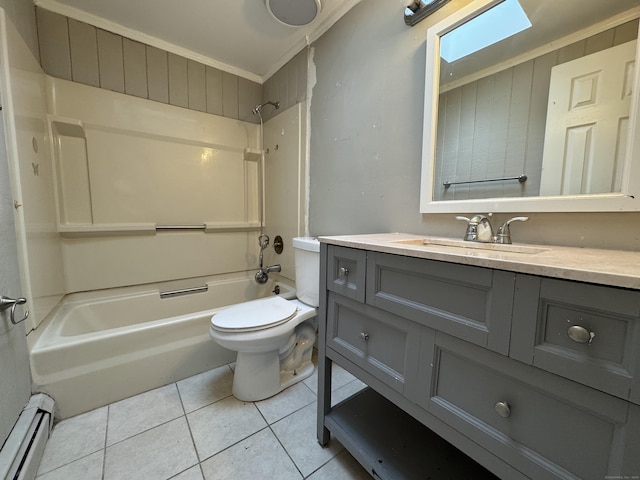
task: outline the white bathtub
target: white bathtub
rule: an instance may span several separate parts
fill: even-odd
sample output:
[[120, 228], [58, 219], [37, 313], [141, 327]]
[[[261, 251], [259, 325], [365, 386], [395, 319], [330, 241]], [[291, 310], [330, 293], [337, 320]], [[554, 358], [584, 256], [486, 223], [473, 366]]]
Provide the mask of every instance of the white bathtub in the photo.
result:
[[[271, 295], [277, 284], [281, 296], [294, 299], [295, 291], [292, 284], [280, 278], [259, 286], [253, 279], [254, 272], [243, 273], [185, 281], [179, 283], [147, 285], [67, 295], [37, 330], [29, 335], [31, 370], [36, 390], [48, 393], [56, 399], [58, 409], [57, 417], [64, 418], [143, 392], [234, 361], [236, 353], [225, 349], [211, 340], [208, 331], [211, 316], [231, 305]], [[205, 286], [207, 291], [161, 299], [160, 292]]]

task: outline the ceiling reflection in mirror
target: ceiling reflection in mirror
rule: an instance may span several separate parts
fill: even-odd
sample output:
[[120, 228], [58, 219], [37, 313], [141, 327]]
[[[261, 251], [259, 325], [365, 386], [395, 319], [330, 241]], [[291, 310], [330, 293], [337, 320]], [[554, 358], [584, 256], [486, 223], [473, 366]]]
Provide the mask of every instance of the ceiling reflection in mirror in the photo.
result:
[[[638, 30], [637, 10], [640, 0], [591, 1], [508, 0], [500, 3], [493, 2], [482, 15], [488, 15], [509, 3], [520, 6], [530, 24], [498, 41], [477, 38], [468, 33], [455, 40], [456, 31], [466, 27], [465, 23], [440, 37], [441, 52], [458, 47], [469, 50], [465, 45], [449, 45], [462, 43], [485, 47], [449, 60], [440, 58], [435, 157], [432, 173], [432, 201], [596, 194], [620, 192], [625, 162]], [[500, 26], [516, 24], [502, 15], [493, 27], [485, 25], [479, 31], [498, 31]]]

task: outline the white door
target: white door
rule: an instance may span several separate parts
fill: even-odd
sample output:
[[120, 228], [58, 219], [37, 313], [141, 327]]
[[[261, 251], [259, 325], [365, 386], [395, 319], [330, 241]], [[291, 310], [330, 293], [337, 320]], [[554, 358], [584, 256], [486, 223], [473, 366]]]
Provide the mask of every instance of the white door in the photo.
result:
[[[28, 402], [30, 395], [30, 372], [24, 324], [13, 325], [9, 318], [9, 309], [0, 314], [0, 447], [3, 445], [24, 406]], [[13, 199], [10, 186], [3, 120], [4, 112], [0, 112], [0, 295], [15, 298], [22, 296], [13, 215]], [[22, 317], [24, 310], [19, 306], [16, 310], [16, 316]]]
[[563, 195], [619, 192], [626, 145], [636, 46], [636, 40], [556, 66], [552, 69], [545, 136], [540, 195]]

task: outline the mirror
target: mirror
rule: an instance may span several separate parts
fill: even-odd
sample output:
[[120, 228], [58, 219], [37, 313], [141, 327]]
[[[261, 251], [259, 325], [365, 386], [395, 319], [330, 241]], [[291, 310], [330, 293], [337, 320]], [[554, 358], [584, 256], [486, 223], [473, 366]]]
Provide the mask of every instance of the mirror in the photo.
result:
[[[452, 212], [516, 212], [631, 211], [640, 210], [640, 124], [637, 120], [638, 102], [637, 42], [640, 0], [593, 1], [575, 0], [476, 0], [427, 30], [427, 52], [420, 212], [425, 213]], [[521, 9], [525, 16], [522, 30], [498, 41], [479, 38], [473, 31], [473, 23], [484, 22], [476, 30], [483, 32], [500, 31], [501, 27], [515, 25], [510, 8]], [[493, 16], [494, 24], [485, 23]]]

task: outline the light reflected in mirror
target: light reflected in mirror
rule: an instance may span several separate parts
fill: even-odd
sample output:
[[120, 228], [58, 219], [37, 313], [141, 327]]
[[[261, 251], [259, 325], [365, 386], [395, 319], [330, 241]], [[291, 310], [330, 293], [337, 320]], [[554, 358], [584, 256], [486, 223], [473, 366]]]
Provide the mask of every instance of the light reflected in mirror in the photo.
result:
[[[633, 93], [640, 0], [626, 0], [587, 2], [580, 0], [505, 0], [478, 0], [466, 9], [470, 12], [476, 7], [483, 17], [514, 4], [519, 5], [531, 24], [495, 43], [469, 34], [457, 35], [478, 14], [462, 13], [429, 29], [428, 39], [427, 88], [425, 106], [425, 119], [435, 112], [431, 122], [425, 121], [425, 133], [421, 211], [462, 211], [467, 205], [494, 211], [542, 211], [607, 210], [606, 206], [597, 206], [596, 200], [615, 196], [624, 197], [632, 186], [625, 177], [631, 171], [629, 154], [630, 114], [635, 109]], [[454, 59], [445, 60], [439, 54], [454, 47], [468, 48], [460, 43], [488, 46]], [[578, 205], [542, 204], [542, 197], [554, 199], [568, 197], [589, 200]], [[506, 23], [515, 25], [502, 14], [495, 28], [484, 26], [479, 31], [498, 31]], [[430, 61], [440, 74], [431, 80], [435, 92], [429, 92]], [[632, 205], [621, 209], [639, 209]]]

